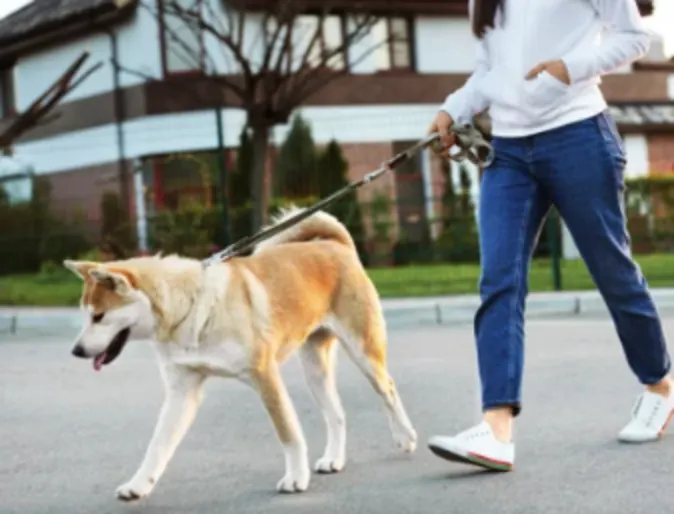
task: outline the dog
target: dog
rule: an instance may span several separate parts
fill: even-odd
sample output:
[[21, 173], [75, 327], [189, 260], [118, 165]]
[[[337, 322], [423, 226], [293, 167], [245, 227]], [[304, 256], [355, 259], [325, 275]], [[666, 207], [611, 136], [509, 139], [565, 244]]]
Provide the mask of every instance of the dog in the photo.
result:
[[[76, 357], [92, 360], [97, 372], [117, 359], [131, 339], [150, 339], [156, 351], [166, 392], [159, 418], [142, 463], [132, 478], [116, 490], [117, 499], [131, 501], [147, 497], [153, 490], [194, 419], [201, 401], [204, 381], [210, 377], [235, 378], [256, 390], [270, 417], [285, 455], [285, 473], [277, 485], [278, 492], [293, 493], [307, 491], [311, 474], [304, 434], [278, 368], [297, 349], [308, 387], [326, 422], [327, 446], [314, 468], [317, 473], [337, 473], [345, 466], [346, 432], [345, 415], [335, 384], [335, 352], [339, 343], [383, 400], [395, 444], [405, 452], [415, 452], [418, 438], [387, 369], [386, 327], [378, 294], [362, 265], [353, 240], [346, 227], [330, 214], [319, 210], [301, 222], [257, 245], [251, 255], [204, 267], [200, 261], [174, 255], [138, 257], [104, 263], [66, 260], [63, 264], [83, 280], [81, 306], [87, 314], [71, 353]], [[293, 207], [274, 220], [276, 224], [301, 210]]]

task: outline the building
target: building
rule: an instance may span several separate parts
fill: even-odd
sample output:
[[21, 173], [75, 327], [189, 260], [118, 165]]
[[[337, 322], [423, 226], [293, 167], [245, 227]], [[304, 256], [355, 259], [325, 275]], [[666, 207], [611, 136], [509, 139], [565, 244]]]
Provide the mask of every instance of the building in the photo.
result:
[[[171, 37], [172, 30], [181, 31], [165, 15], [163, 0], [74, 0], [67, 2], [37, 0], [0, 21], [0, 114], [4, 119], [23, 109], [84, 50], [90, 51], [92, 62], [102, 61], [105, 65], [63, 101], [58, 118], [32, 131], [15, 143], [11, 151], [51, 181], [54, 199], [65, 207], [81, 205], [93, 226], [100, 220], [100, 195], [106, 189], [120, 190], [125, 181], [133, 211], [175, 205], [176, 197], [189, 189], [185, 173], [174, 173], [160, 156], [213, 154], [218, 145], [216, 116], [222, 121], [225, 147], [236, 148], [244, 120], [243, 113], [204, 75], [205, 59], [186, 59], [185, 54], [214, 56], [217, 73], [234, 73], [211, 36], [200, 34], [179, 44]], [[318, 144], [334, 138], [342, 145], [354, 179], [378, 167], [383, 160], [421, 137], [445, 94], [460, 86], [474, 67], [473, 41], [467, 16], [465, 0], [365, 0], [357, 3], [384, 16], [370, 37], [375, 38], [392, 30], [398, 36], [396, 45], [383, 46], [351, 66], [348, 73], [309, 98], [300, 110], [311, 123]], [[640, 63], [606, 77], [602, 87], [617, 117], [626, 143], [631, 175], [647, 174], [651, 169], [671, 167], [674, 160], [674, 68], [654, 62], [657, 52]], [[434, 215], [435, 203], [424, 199], [439, 196], [444, 186], [426, 154], [404, 172], [389, 176], [361, 191], [365, 200], [378, 191], [417, 207], [399, 210], [397, 219], [406, 232], [414, 234], [420, 218]], [[261, 31], [264, 7], [274, 0], [241, 0], [247, 9], [246, 37]], [[325, 24], [332, 27], [331, 37], [338, 37], [344, 17], [332, 15]], [[277, 126], [271, 139], [279, 143], [289, 127]], [[332, 3], [348, 14], [355, 2], [344, 0]], [[476, 200], [478, 195], [478, 170], [470, 167]], [[652, 2], [637, 0], [645, 16], [653, 10]], [[139, 201], [148, 189], [152, 193], [148, 202]], [[195, 0], [177, 0], [187, 8]], [[221, 10], [220, 0], [210, 0]], [[312, 14], [303, 21], [312, 24]], [[201, 173], [197, 162], [193, 173]]]

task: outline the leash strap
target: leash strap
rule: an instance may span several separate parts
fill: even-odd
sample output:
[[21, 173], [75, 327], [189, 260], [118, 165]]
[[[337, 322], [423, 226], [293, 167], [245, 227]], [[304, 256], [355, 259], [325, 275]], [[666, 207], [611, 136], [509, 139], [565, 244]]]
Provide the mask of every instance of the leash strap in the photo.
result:
[[[356, 189], [375, 180], [401, 163], [411, 158], [423, 149], [430, 147], [437, 153], [444, 153], [439, 134], [433, 133], [407, 149], [384, 162], [380, 168], [365, 175], [362, 179], [350, 183], [346, 186], [293, 216], [237, 241], [228, 247], [203, 260], [201, 265], [205, 268], [216, 263], [226, 261], [251, 249], [258, 243], [275, 235], [302, 221]], [[467, 159], [481, 167], [488, 167], [493, 160], [493, 148], [483, 137], [481, 133], [473, 125], [454, 125], [449, 129], [456, 134], [456, 144], [459, 148], [459, 152], [444, 155], [457, 162], [461, 162]]]

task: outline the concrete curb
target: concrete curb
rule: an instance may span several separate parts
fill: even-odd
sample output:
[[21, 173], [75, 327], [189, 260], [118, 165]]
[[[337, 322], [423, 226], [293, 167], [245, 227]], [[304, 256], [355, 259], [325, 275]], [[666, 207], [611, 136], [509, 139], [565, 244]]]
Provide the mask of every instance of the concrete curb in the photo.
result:
[[[453, 325], [471, 323], [479, 304], [479, 297], [474, 295], [404, 299], [386, 299], [382, 301], [388, 328], [408, 328], [417, 326], [440, 325]], [[0, 336], [31, 333], [36, 334], [47, 334], [57, 331], [78, 331], [83, 315], [77, 308], [28, 308], [0, 307]], [[607, 311], [602, 299], [596, 291], [578, 291], [580, 292], [535, 293], [529, 296], [527, 302], [527, 317], [533, 318], [576, 315], [588, 313], [606, 313]], [[659, 310], [674, 307], [674, 288], [672, 289], [652, 289], [652, 295]]]

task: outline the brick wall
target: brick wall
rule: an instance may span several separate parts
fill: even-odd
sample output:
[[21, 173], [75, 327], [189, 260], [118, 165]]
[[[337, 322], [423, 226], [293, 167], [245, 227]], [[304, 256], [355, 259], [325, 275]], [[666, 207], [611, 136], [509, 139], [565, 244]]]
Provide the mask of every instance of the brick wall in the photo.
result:
[[[393, 155], [392, 143], [363, 143], [359, 144], [340, 144], [343, 154], [349, 165], [349, 181], [361, 180], [365, 175], [377, 169], [383, 161], [390, 159]], [[391, 232], [391, 238], [396, 239], [398, 232], [398, 217], [395, 208], [397, 197], [397, 191], [394, 173], [386, 173], [375, 181], [361, 187], [357, 192], [358, 199], [363, 205], [363, 214], [366, 232], [370, 236], [372, 232], [371, 217], [367, 206], [377, 194], [383, 194], [389, 197], [392, 203], [392, 209], [390, 215], [390, 221], [394, 223]]]
[[661, 134], [651, 134], [647, 136], [648, 152], [648, 156], [650, 164], [650, 174], [674, 174], [674, 133], [663, 133]]
[[101, 198], [104, 191], [109, 190], [119, 192], [119, 179], [117, 162], [114, 162], [46, 175], [51, 185], [52, 207], [56, 213], [65, 216], [71, 215], [76, 212], [80, 212], [86, 217], [86, 229], [91, 237], [96, 237], [99, 233], [102, 216], [101, 211]]

